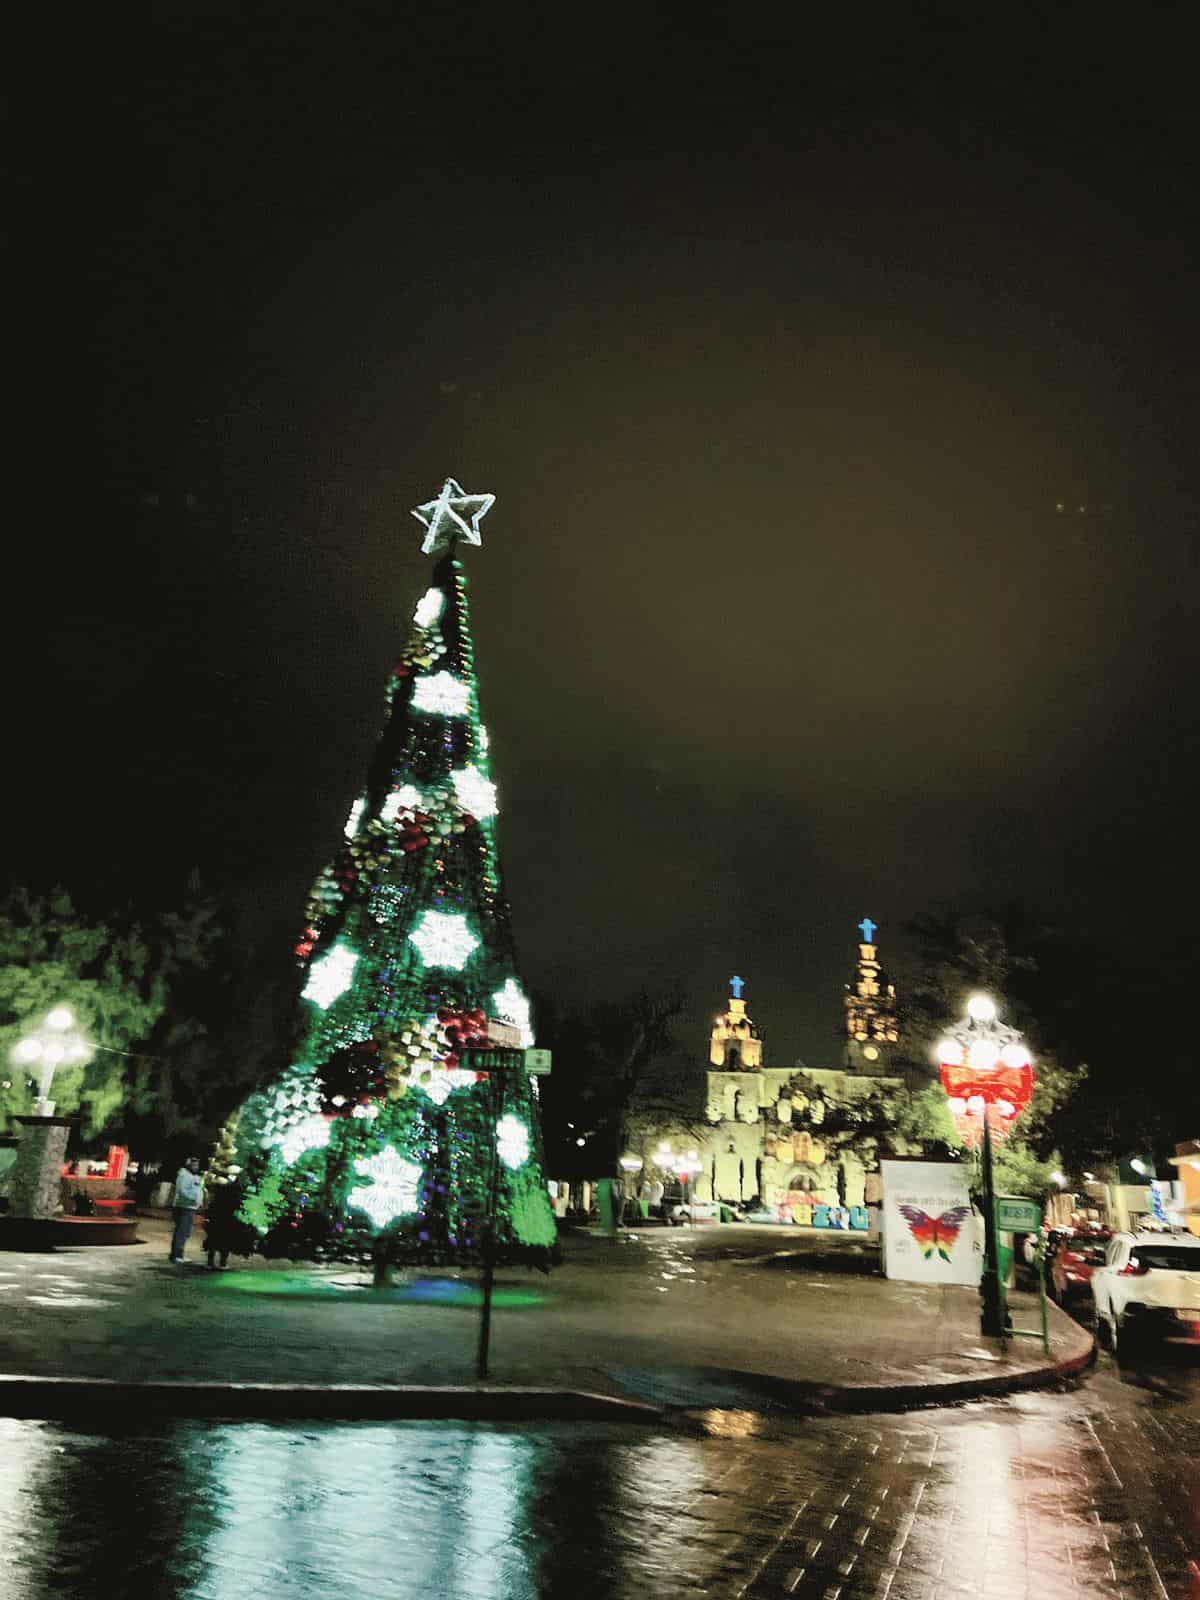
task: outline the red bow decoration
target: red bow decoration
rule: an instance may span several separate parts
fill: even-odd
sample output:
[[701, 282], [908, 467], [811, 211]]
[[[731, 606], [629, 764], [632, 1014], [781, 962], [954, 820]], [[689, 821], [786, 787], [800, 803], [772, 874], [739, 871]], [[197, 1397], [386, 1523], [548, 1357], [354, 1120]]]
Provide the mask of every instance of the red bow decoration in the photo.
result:
[[[387, 1091], [387, 1083], [377, 1041], [370, 1039], [340, 1049], [331, 1056], [319, 1073], [321, 1084], [321, 1112], [327, 1116], [352, 1116], [354, 1104], [366, 1104], [373, 1099], [384, 1099]], [[337, 1098], [343, 1101], [341, 1105], [334, 1103]]]
[[1007, 1137], [1016, 1119], [1027, 1106], [1032, 1095], [1034, 1078], [1032, 1065], [1027, 1054], [1022, 1065], [1011, 1065], [1001, 1060], [989, 1069], [972, 1066], [959, 1055], [959, 1061], [942, 1061], [940, 1065], [941, 1080], [947, 1094], [951, 1113], [957, 1130], [967, 1146], [972, 1149], [981, 1141], [985, 1113], [993, 1139], [1000, 1140]]

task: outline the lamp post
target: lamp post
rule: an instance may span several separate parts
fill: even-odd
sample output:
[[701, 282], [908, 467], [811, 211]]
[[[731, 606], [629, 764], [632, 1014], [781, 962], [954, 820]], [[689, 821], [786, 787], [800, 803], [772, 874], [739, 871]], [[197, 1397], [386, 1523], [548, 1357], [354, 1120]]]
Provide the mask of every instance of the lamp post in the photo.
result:
[[684, 1204], [690, 1207], [694, 1199], [694, 1181], [697, 1174], [703, 1169], [698, 1154], [694, 1149], [675, 1158], [675, 1170], [679, 1177], [683, 1186]]
[[627, 1151], [617, 1159], [622, 1174], [621, 1193], [621, 1202], [619, 1220], [623, 1223], [627, 1207], [633, 1204], [636, 1211], [638, 1207], [634, 1181], [644, 1164], [642, 1158], [632, 1151]]
[[38, 1089], [34, 1115], [45, 1117], [53, 1116], [55, 1103], [48, 1098], [54, 1075], [59, 1066], [86, 1062], [94, 1053], [94, 1047], [78, 1027], [75, 1015], [69, 1006], [57, 1005], [47, 1012], [33, 1031], [23, 1036], [11, 1050], [10, 1059], [36, 1076]]
[[54, 1103], [49, 1097], [55, 1073], [60, 1066], [80, 1064], [90, 1059], [95, 1048], [80, 1030], [73, 1010], [61, 1003], [44, 1014], [38, 1023], [13, 1046], [9, 1056], [14, 1064], [37, 1078], [37, 1094], [33, 1114], [16, 1118], [23, 1131], [9, 1179], [9, 1203], [12, 1216], [36, 1225], [51, 1223], [59, 1207], [59, 1176], [74, 1118], [54, 1116]]
[[958, 1131], [970, 1149], [980, 1146], [985, 1236], [984, 1259], [981, 1281], [981, 1332], [986, 1336], [1003, 1338], [1006, 1331], [1006, 1310], [1000, 1274], [993, 1162], [993, 1141], [1005, 1138], [1033, 1092], [1032, 1058], [1019, 1031], [998, 1022], [996, 1005], [988, 995], [977, 994], [968, 999], [966, 1019], [947, 1031], [937, 1048], [941, 1078]]

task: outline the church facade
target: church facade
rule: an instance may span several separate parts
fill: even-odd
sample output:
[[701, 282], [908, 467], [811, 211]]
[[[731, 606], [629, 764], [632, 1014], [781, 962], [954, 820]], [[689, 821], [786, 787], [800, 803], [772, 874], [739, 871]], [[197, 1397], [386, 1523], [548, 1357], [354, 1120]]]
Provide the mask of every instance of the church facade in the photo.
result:
[[825, 1226], [832, 1211], [850, 1212], [856, 1225], [866, 1227], [865, 1205], [876, 1198], [876, 1152], [888, 1126], [888, 1109], [905, 1091], [903, 1077], [890, 1071], [899, 1040], [895, 990], [879, 967], [874, 924], [864, 918], [853, 977], [846, 988], [844, 1057], [839, 1067], [772, 1066], [763, 1060], [763, 1038], [747, 1007], [741, 978], [731, 979], [729, 999], [711, 1029], [702, 1113], [687, 1121], [633, 1112], [629, 1164], [641, 1160], [640, 1187], [646, 1196], [673, 1176], [683, 1176], [695, 1200], [744, 1205], [755, 1200], [784, 1220]]

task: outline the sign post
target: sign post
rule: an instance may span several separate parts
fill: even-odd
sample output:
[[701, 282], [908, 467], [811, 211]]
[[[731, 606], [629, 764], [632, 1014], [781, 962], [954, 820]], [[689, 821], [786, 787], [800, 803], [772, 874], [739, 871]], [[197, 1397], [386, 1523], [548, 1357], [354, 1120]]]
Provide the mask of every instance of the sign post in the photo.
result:
[[1039, 1231], [1042, 1220], [1042, 1208], [1035, 1202], [1025, 1198], [1001, 1195], [996, 1197], [996, 1225], [1000, 1231], [1031, 1234]]
[[490, 1120], [491, 1164], [487, 1195], [487, 1207], [482, 1226], [482, 1246], [483, 1266], [481, 1316], [477, 1355], [477, 1377], [485, 1381], [489, 1374], [490, 1342], [495, 1263], [497, 1251], [496, 1225], [501, 1159], [498, 1140], [498, 1127], [503, 1109], [507, 1075], [530, 1070], [528, 1056], [538, 1057], [536, 1070], [543, 1074], [550, 1071], [551, 1057], [549, 1050], [534, 1052], [519, 1048], [520, 1031], [509, 1024], [489, 1018], [488, 1035], [491, 1048], [463, 1052], [462, 1064], [466, 1069], [487, 1074]]
[[997, 1232], [1035, 1234], [1038, 1239], [1035, 1261], [1038, 1279], [1040, 1319], [1040, 1330], [1009, 1329], [1014, 1336], [1041, 1338], [1045, 1354], [1049, 1355], [1048, 1319], [1045, 1288], [1044, 1249], [1041, 1233], [1043, 1210], [1038, 1202], [1022, 1197], [1000, 1195], [995, 1198], [995, 1224]]

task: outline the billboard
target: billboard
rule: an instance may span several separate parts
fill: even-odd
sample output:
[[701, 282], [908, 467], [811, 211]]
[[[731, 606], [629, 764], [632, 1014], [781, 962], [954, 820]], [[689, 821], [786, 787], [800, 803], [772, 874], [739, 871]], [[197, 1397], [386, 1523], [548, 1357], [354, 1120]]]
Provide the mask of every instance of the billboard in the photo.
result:
[[882, 1219], [884, 1272], [888, 1278], [927, 1283], [978, 1285], [982, 1261], [982, 1219], [972, 1209], [968, 1193], [968, 1168], [959, 1163], [896, 1161], [883, 1160], [881, 1165], [883, 1198]]

